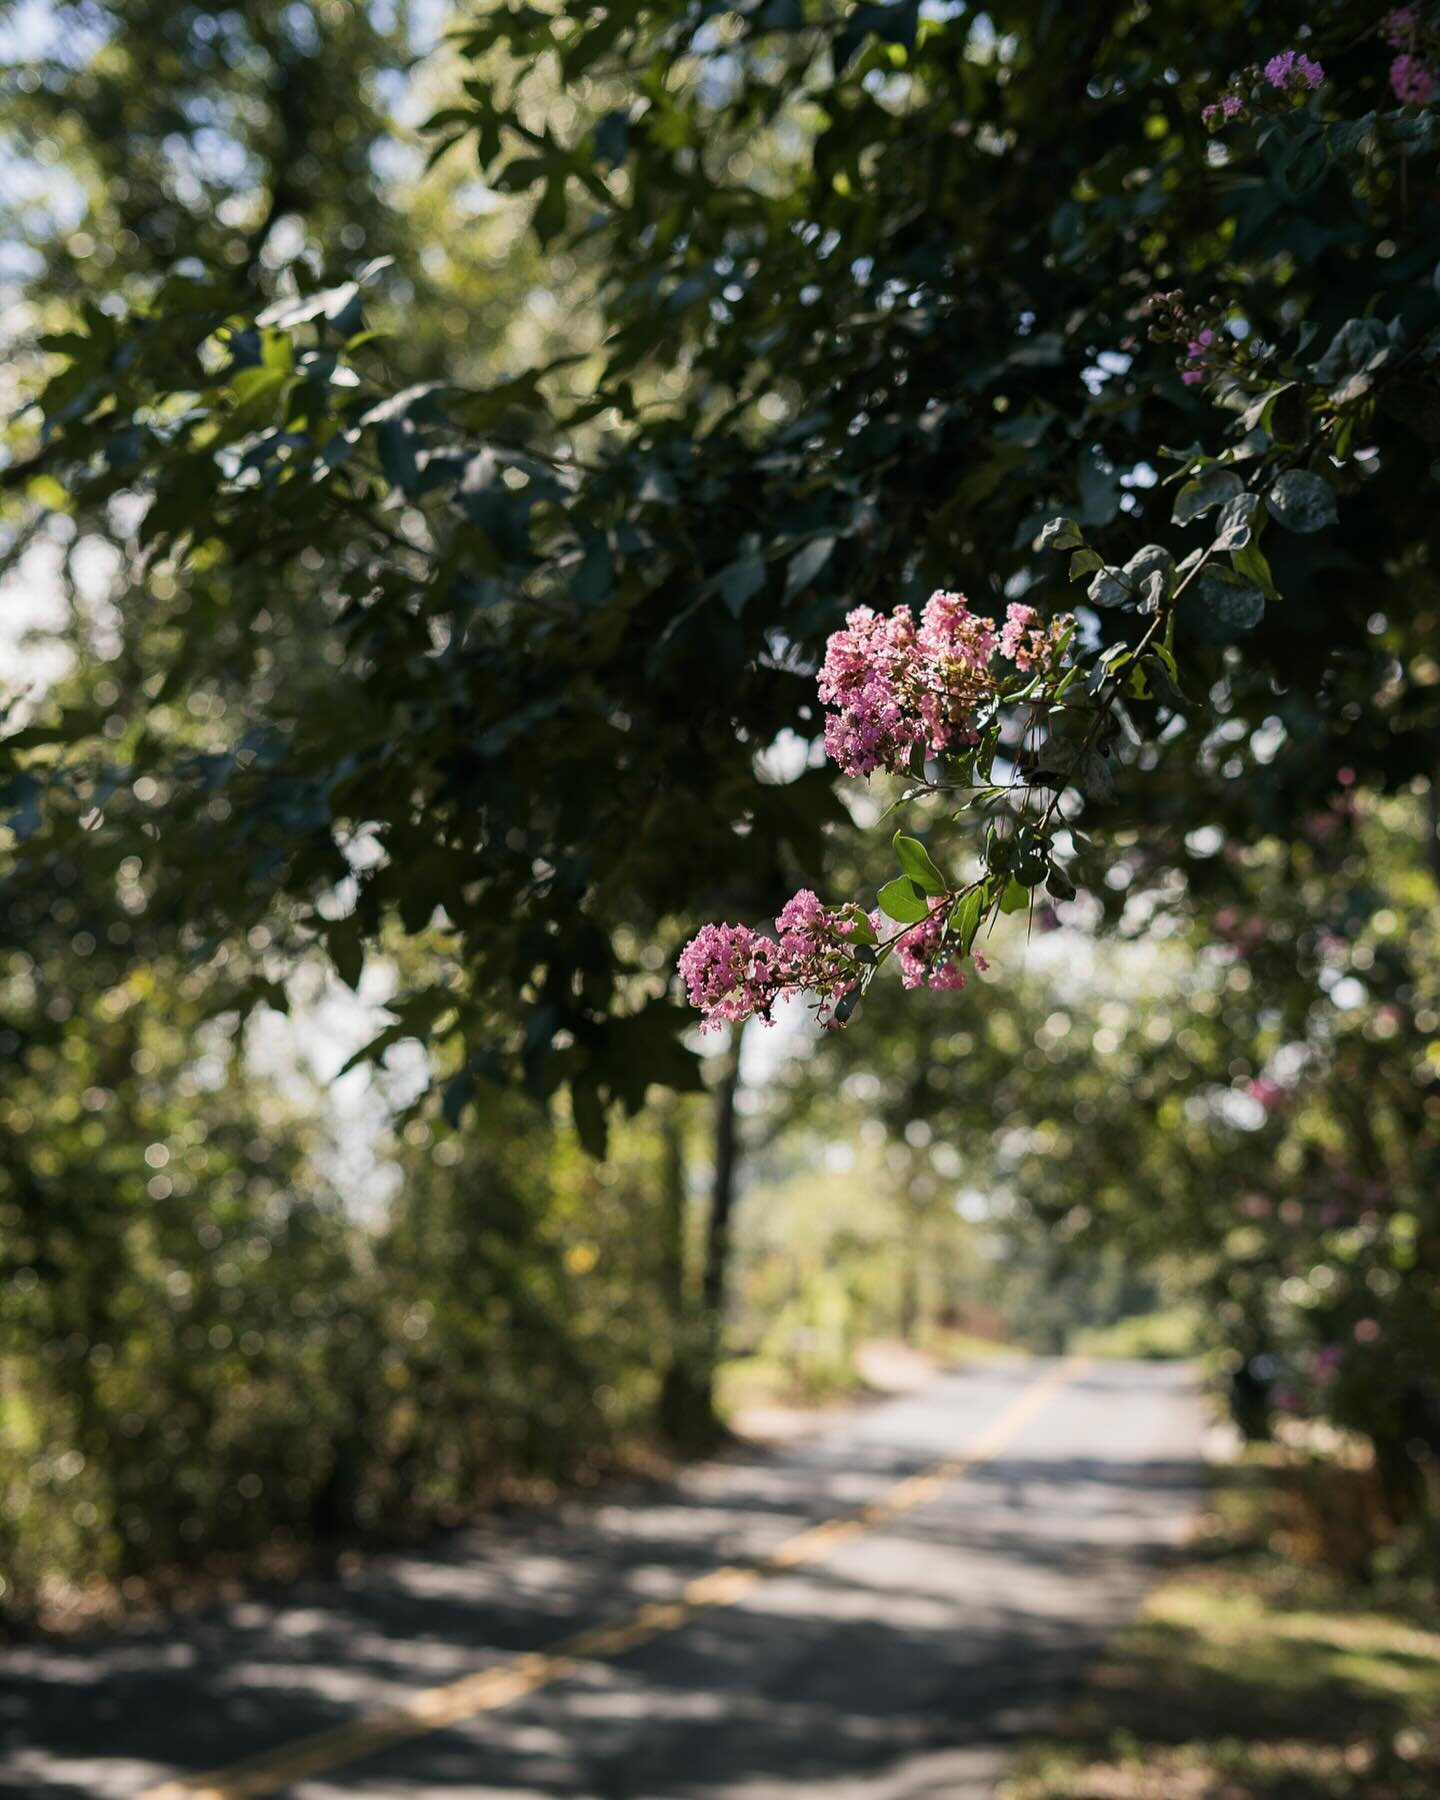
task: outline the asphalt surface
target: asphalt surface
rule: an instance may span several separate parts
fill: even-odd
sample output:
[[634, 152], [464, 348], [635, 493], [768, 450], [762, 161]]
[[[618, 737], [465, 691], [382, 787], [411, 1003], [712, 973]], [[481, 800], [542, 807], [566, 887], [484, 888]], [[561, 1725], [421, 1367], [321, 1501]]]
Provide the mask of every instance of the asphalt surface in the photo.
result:
[[[303, 1773], [266, 1772], [166, 1793], [281, 1794], [300, 1800], [364, 1797], [537, 1800], [976, 1800], [991, 1793], [1016, 1741], [1045, 1723], [1106, 1635], [1133, 1613], [1166, 1550], [1181, 1538], [1201, 1492], [1202, 1414], [1190, 1371], [1179, 1365], [1100, 1362], [1074, 1371], [1035, 1359], [948, 1373], [914, 1394], [856, 1409], [780, 1451], [745, 1450], [690, 1471], [674, 1488], [637, 1490], [464, 1532], [431, 1551], [375, 1558], [346, 1582], [304, 1584], [159, 1626], [7, 1651], [0, 1674], [0, 1795], [130, 1797], [336, 1729]], [[438, 1687], [446, 1697], [398, 1741], [369, 1751], [353, 1724]], [[630, 1628], [560, 1662], [540, 1656], [577, 1632], [629, 1619]], [[910, 1479], [938, 1461], [976, 1456], [933, 1481]], [[776, 1556], [762, 1575], [715, 1580], [716, 1568], [752, 1570]], [[688, 1586], [698, 1605], [666, 1608]], [[849, 1517], [838, 1533], [811, 1528]]]

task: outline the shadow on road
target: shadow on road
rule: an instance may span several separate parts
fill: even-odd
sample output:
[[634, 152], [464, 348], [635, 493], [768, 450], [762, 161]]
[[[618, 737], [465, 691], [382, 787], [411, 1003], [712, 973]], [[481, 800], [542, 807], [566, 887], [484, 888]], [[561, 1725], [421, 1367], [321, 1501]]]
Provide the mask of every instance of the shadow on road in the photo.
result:
[[[767, 1578], [740, 1605], [701, 1612], [685, 1626], [512, 1705], [284, 1790], [301, 1796], [457, 1794], [521, 1796], [922, 1795], [937, 1756], [946, 1795], [989, 1791], [963, 1782], [990, 1780], [1015, 1736], [1036, 1727], [1109, 1629], [1128, 1614], [1198, 1495], [1198, 1412], [1188, 1384], [1174, 1371], [1125, 1365], [1068, 1386], [1002, 1458], [975, 1468], [925, 1506], [846, 1543], [824, 1564]], [[1035, 1364], [952, 1376], [781, 1452], [738, 1451], [660, 1492], [638, 1490], [464, 1533], [428, 1553], [380, 1558], [346, 1584], [309, 1583], [166, 1626], [12, 1653], [0, 1693], [1, 1793], [49, 1796], [131, 1794], [163, 1772], [204, 1769], [317, 1730], [666, 1598], [717, 1565], [762, 1559], [799, 1529], [861, 1508], [918, 1468], [955, 1450], [1035, 1375]]]

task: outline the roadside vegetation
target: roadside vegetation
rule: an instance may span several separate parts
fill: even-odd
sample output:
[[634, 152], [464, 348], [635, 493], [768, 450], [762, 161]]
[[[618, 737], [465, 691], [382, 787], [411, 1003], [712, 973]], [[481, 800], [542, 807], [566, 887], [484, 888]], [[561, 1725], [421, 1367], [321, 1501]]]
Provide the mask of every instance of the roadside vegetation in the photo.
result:
[[1406, 1544], [1387, 1515], [1372, 1466], [1333, 1454], [1270, 1445], [1215, 1469], [1211, 1499], [1193, 1540], [1150, 1595], [1142, 1616], [1098, 1658], [1055, 1731], [1025, 1748], [1002, 1792], [1003, 1800], [1429, 1800], [1440, 1788], [1440, 1633], [1432, 1585], [1407, 1572]]

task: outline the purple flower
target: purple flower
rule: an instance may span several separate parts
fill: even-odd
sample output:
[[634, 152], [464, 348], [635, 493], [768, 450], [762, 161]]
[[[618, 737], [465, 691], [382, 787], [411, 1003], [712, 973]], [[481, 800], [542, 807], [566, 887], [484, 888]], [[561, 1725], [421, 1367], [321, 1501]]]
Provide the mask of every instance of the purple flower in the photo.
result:
[[903, 933], [896, 942], [895, 953], [900, 967], [903, 987], [911, 989], [924, 984], [936, 991], [957, 991], [965, 986], [965, 973], [958, 960], [945, 954], [944, 937], [944, 907], [931, 911], [930, 916]]
[[1395, 48], [1403, 48], [1410, 43], [1418, 23], [1418, 16], [1414, 7], [1406, 5], [1396, 8], [1389, 13], [1383, 22], [1384, 35], [1388, 44]]
[[779, 972], [780, 950], [774, 941], [745, 927], [713, 922], [704, 926], [684, 948], [677, 963], [691, 1003], [703, 1013], [702, 1030], [727, 1022], [738, 1023], [757, 1015], [767, 1018], [782, 989]]
[[1264, 66], [1265, 79], [1276, 89], [1297, 89], [1302, 86], [1311, 90], [1317, 89], [1325, 79], [1322, 66], [1302, 53], [1287, 50], [1274, 56]]
[[1397, 99], [1404, 105], [1428, 106], [1440, 91], [1440, 78], [1414, 55], [1402, 54], [1394, 59], [1390, 68], [1390, 82]]

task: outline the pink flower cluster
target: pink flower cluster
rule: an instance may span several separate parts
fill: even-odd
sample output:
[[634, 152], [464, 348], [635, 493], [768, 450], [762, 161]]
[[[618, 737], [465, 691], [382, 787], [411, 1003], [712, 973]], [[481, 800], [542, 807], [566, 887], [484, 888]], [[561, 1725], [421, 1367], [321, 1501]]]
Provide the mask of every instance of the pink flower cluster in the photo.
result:
[[1264, 66], [1265, 79], [1272, 88], [1298, 93], [1319, 89], [1325, 79], [1323, 67], [1317, 62], [1303, 54], [1292, 50], [1286, 50], [1269, 59]]
[[819, 679], [819, 696], [828, 709], [825, 730], [826, 752], [846, 774], [868, 775], [880, 768], [901, 773], [917, 750], [936, 756], [977, 740], [979, 712], [999, 691], [1000, 675], [994, 666], [996, 656], [1022, 670], [1046, 670], [1058, 661], [1060, 640], [1073, 622], [1067, 615], [1042, 628], [1034, 609], [1012, 603], [1000, 628], [992, 618], [972, 612], [963, 595], [937, 590], [925, 604], [918, 629], [909, 606], [900, 605], [887, 618], [863, 606], [848, 614], [845, 626], [831, 635]]
[[1250, 105], [1257, 99], [1254, 90], [1265, 85], [1295, 102], [1322, 85], [1326, 75], [1321, 64], [1303, 53], [1292, 49], [1275, 54], [1262, 67], [1255, 65], [1232, 76], [1228, 89], [1216, 100], [1202, 107], [1201, 116], [1208, 129], [1216, 132], [1229, 122], [1248, 117]]
[[1188, 386], [1196, 385], [1203, 381], [1209, 370], [1212, 348], [1215, 342], [1215, 331], [1209, 327], [1204, 327], [1197, 333], [1196, 337], [1188, 341], [1184, 363], [1181, 372], [1181, 382]]
[[811, 890], [800, 890], [788, 901], [775, 921], [779, 941], [742, 925], [707, 924], [681, 951], [678, 965], [690, 1002], [703, 1013], [702, 1030], [758, 1016], [768, 1021], [777, 999], [806, 989], [817, 994], [822, 1002], [822, 1022], [827, 1022], [835, 1004], [858, 985], [862, 971], [853, 946], [854, 912], [825, 908]]
[[1397, 100], [1403, 105], [1427, 106], [1440, 95], [1440, 75], [1432, 65], [1433, 58], [1440, 53], [1440, 40], [1433, 31], [1426, 32], [1416, 7], [1406, 5], [1392, 10], [1383, 21], [1382, 30], [1386, 41], [1392, 48], [1403, 52], [1392, 61], [1389, 71], [1390, 84]]
[[[960, 959], [951, 955], [945, 936], [945, 907], [933, 910], [928, 917], [905, 931], [896, 939], [894, 952], [900, 968], [902, 984], [907, 990], [926, 985], [936, 992], [961, 990], [965, 985], [965, 975]], [[883, 935], [887, 923], [877, 911], [871, 915], [871, 922], [878, 935]], [[982, 971], [989, 965], [977, 953], [972, 959], [976, 968]]]
[[1390, 46], [1397, 49], [1410, 47], [1419, 24], [1418, 14], [1414, 6], [1406, 5], [1393, 9], [1386, 17], [1382, 26], [1386, 41]]
[[1064, 615], [1047, 625], [1033, 607], [1011, 602], [998, 637], [999, 654], [1023, 672], [1048, 671], [1057, 664], [1059, 640], [1073, 623], [1072, 615]]
[[1227, 93], [1217, 102], [1213, 102], [1202, 107], [1201, 114], [1202, 120], [1209, 126], [1215, 127], [1239, 116], [1243, 110], [1244, 102], [1237, 93]]
[[1440, 77], [1413, 54], [1406, 53], [1394, 58], [1389, 71], [1392, 90], [1402, 105], [1428, 106], [1440, 93]]

